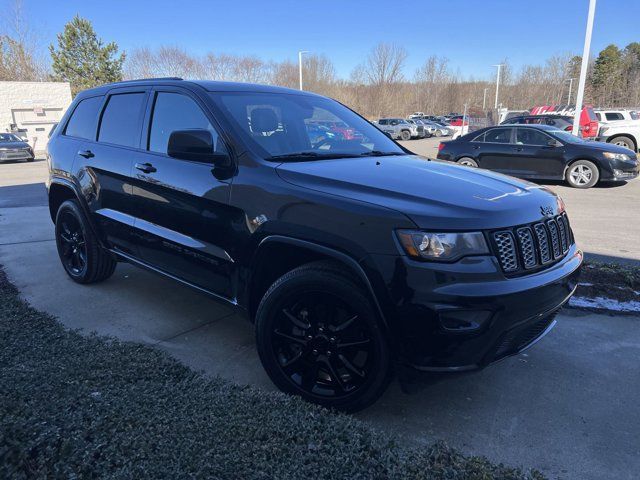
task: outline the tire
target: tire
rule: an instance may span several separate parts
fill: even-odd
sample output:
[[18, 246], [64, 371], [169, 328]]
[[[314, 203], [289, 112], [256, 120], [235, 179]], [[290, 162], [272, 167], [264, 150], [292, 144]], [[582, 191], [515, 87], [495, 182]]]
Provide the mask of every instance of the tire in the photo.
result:
[[110, 277], [114, 272], [117, 262], [109, 253], [102, 248], [92, 231], [85, 216], [76, 200], [67, 200], [61, 204], [56, 215], [55, 228], [55, 236], [58, 253], [64, 269], [71, 279], [80, 284], [87, 284], [101, 282]]
[[571, 187], [584, 189], [593, 187], [599, 181], [599, 172], [597, 167], [593, 162], [586, 160], [578, 160], [570, 165], [567, 169], [565, 176], [566, 181]]
[[478, 164], [473, 158], [467, 157], [463, 157], [459, 159], [458, 159], [456, 163], [460, 165], [466, 166], [474, 168], [478, 168]]
[[391, 378], [391, 354], [377, 313], [364, 291], [349, 274], [331, 262], [314, 262], [297, 268], [280, 277], [268, 290], [262, 299], [256, 313], [256, 333], [257, 349], [264, 368], [275, 385], [284, 392], [300, 396], [307, 401], [346, 412], [354, 412], [365, 408], [375, 402], [386, 389]]
[[618, 136], [611, 138], [608, 143], [610, 143], [627, 148], [634, 152], [638, 151], [634, 141], [630, 138], [626, 136]]
[[442, 136], [442, 132], [440, 130], [436, 130], [434, 136], [436, 137], [440, 137]]
[[401, 139], [405, 141], [407, 141], [411, 139], [411, 135], [410, 131], [406, 130], [402, 130], [400, 134]]

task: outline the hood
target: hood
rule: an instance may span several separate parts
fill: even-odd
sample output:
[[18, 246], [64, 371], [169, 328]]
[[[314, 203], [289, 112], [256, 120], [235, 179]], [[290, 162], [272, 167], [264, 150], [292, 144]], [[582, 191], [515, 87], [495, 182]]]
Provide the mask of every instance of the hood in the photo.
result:
[[543, 218], [542, 209], [552, 209], [555, 215], [563, 208], [560, 199], [547, 188], [488, 171], [443, 162], [429, 161], [415, 155], [400, 156], [353, 158], [283, 163], [276, 168], [282, 179], [298, 186], [374, 204], [402, 212], [414, 221], [418, 227], [433, 230], [468, 230], [500, 228], [537, 221]]
[[7, 149], [23, 149], [28, 148], [30, 147], [28, 143], [20, 141], [15, 141], [13, 142], [0, 142], [0, 150]]
[[627, 148], [610, 143], [603, 142], [597, 141], [587, 143], [589, 147], [599, 151], [605, 152], [618, 153], [624, 154], [631, 155], [632, 158], [635, 158], [635, 153], [631, 150]]

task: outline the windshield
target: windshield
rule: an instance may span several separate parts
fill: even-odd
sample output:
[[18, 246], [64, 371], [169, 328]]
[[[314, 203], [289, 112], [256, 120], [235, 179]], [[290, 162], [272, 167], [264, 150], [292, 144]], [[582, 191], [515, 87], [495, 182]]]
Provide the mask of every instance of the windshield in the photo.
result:
[[569, 132], [561, 130], [550, 130], [548, 131], [562, 141], [569, 143], [573, 143], [577, 144], [581, 143], [585, 143], [585, 140], [577, 136], [576, 136]]
[[211, 96], [214, 101], [225, 114], [239, 135], [265, 158], [280, 161], [285, 159], [296, 160], [308, 160], [318, 158], [332, 158], [377, 155], [402, 155], [406, 153], [383, 132], [347, 108], [337, 102], [324, 97], [290, 94], [230, 92], [212, 92]]
[[5, 133], [0, 133], [0, 142], [17, 142], [21, 140], [13, 134]]

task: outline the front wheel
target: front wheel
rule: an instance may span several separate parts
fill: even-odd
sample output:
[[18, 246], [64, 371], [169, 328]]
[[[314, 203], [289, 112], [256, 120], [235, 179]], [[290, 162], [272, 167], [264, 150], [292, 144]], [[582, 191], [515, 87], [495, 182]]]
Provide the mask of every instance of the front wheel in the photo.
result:
[[55, 236], [58, 253], [64, 269], [71, 279], [78, 283], [84, 284], [100, 282], [110, 277], [115, 270], [117, 262], [109, 253], [102, 248], [92, 231], [84, 214], [75, 200], [67, 200], [61, 204], [56, 215], [55, 226]]
[[403, 130], [400, 135], [402, 140], [407, 141], [411, 139], [411, 134], [409, 131], [405, 130]]
[[257, 349], [264, 368], [275, 385], [283, 391], [300, 396], [308, 401], [347, 412], [360, 410], [372, 404], [385, 390], [390, 380], [391, 364], [389, 348], [376, 311], [364, 291], [348, 274], [332, 264], [324, 262], [315, 262], [294, 269], [277, 280], [269, 289], [261, 301], [256, 314], [256, 327]]
[[587, 160], [579, 160], [570, 165], [567, 170], [565, 177], [568, 184], [573, 187], [583, 189], [590, 188], [598, 182], [599, 178], [599, 172], [595, 164]]

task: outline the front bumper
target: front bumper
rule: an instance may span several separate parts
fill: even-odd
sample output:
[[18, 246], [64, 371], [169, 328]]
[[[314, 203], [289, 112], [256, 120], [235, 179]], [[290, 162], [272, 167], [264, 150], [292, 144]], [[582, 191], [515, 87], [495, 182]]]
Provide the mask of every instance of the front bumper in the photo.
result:
[[573, 245], [562, 260], [545, 270], [517, 278], [504, 278], [495, 257], [469, 257], [451, 264], [438, 264], [414, 261], [405, 257], [376, 256], [374, 260], [381, 272], [393, 272], [386, 282], [390, 297], [390, 305], [386, 313], [400, 361], [424, 371], [464, 371], [478, 369], [527, 348], [541, 338], [553, 327], [555, 314], [568, 300], [575, 290], [583, 253]]

